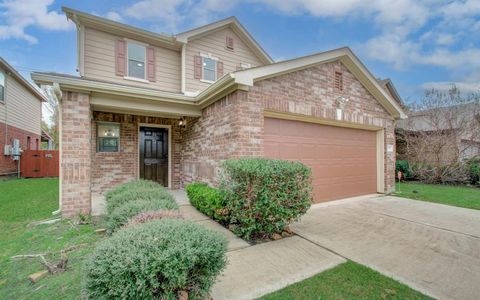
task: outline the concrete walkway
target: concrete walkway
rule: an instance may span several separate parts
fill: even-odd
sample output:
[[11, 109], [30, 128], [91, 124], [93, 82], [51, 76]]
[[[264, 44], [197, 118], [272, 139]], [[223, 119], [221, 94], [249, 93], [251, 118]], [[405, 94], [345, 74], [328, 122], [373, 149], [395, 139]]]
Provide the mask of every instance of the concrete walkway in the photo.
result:
[[297, 223], [292, 226], [293, 231], [304, 238], [356, 262], [366, 265], [386, 275], [394, 278], [421, 292], [439, 299], [479, 299], [480, 293], [480, 211], [394, 197], [377, 195], [333, 202], [315, 206]]
[[227, 299], [231, 300], [242, 299], [253, 299], [295, 283], [331, 268], [345, 261], [345, 259], [310, 242], [297, 236], [252, 246], [206, 216], [195, 209], [189, 202], [184, 191], [180, 190], [172, 190], [171, 192], [180, 206], [180, 210], [186, 219], [192, 220], [224, 234], [229, 241], [227, 256], [228, 260], [228, 265], [213, 287], [211, 294], [214, 300]]

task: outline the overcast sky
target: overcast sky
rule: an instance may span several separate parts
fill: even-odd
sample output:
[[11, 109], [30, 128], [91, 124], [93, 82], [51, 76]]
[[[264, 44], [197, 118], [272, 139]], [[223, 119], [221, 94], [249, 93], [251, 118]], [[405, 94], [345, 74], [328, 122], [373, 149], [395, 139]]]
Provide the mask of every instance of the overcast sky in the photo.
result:
[[229, 16], [236, 16], [241, 22], [275, 60], [287, 59], [349, 45], [376, 77], [392, 79], [402, 97], [408, 102], [420, 98], [424, 89], [430, 87], [447, 88], [454, 83], [464, 92], [480, 91], [480, 0], [461, 1], [423, 0], [249, 0], [144, 0], [140, 1], [114, 0], [55, 1], [51, 0], [0, 0], [0, 54], [30, 80], [29, 71], [51, 71], [76, 74], [76, 34], [73, 24], [67, 21], [60, 7], [65, 6], [102, 16], [152, 31], [173, 34]]

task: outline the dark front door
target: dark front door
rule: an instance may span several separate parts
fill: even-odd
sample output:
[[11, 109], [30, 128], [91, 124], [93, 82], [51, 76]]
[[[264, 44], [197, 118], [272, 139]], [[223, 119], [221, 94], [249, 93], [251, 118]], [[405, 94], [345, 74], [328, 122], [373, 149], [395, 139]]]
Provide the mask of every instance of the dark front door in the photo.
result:
[[140, 177], [143, 179], [155, 181], [166, 187], [168, 186], [168, 143], [168, 129], [162, 128], [140, 127]]

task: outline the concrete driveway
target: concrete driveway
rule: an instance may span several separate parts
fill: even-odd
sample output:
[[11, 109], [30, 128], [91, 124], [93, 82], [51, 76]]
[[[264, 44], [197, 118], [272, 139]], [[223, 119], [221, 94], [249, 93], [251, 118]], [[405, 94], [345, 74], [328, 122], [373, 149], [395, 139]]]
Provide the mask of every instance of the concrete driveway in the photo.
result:
[[368, 266], [386, 275], [394, 278], [430, 296], [441, 299], [480, 299], [480, 211], [387, 196], [368, 196], [316, 205], [297, 223], [291, 227], [300, 236], [318, 245], [349, 259]]

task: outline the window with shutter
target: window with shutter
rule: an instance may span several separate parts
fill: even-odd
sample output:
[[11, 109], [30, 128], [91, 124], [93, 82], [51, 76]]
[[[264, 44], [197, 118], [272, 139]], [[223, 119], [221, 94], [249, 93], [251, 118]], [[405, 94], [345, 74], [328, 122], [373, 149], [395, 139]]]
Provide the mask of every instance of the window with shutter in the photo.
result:
[[340, 72], [335, 72], [334, 79], [334, 84], [335, 88], [341, 91], [343, 90], [343, 74]]

